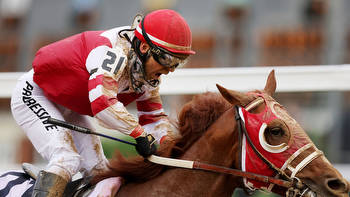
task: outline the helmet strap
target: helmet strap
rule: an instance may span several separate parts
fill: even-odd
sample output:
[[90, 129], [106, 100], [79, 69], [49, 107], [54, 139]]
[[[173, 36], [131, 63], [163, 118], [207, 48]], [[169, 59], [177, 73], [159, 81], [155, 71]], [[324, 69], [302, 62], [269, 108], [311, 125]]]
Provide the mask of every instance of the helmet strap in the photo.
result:
[[[134, 50], [131, 50], [129, 54], [130, 64], [130, 72], [129, 74], [132, 88], [133, 88], [136, 93], [143, 93], [142, 86], [146, 84], [144, 83], [153, 87], [157, 87], [159, 84], [160, 83], [159, 80], [147, 80], [146, 78], [145, 65], [146, 60], [144, 61], [141, 60], [138, 55], [136, 55]], [[150, 54], [148, 53], [144, 53], [146, 54], [143, 54], [144, 59], [148, 59]]]
[[128, 31], [135, 31], [136, 28], [141, 21], [143, 17], [141, 14], [137, 14], [134, 18], [132, 24], [129, 29], [124, 29], [118, 32], [119, 37], [121, 37], [127, 39], [127, 40], [131, 45], [132, 43], [132, 42], [130, 38], [127, 33], [123, 33], [123, 32]]
[[[130, 75], [129, 73], [131, 85], [133, 89], [136, 93], [142, 93], [142, 86], [144, 85], [143, 74], [144, 73], [142, 67], [143, 67], [138, 60], [137, 60], [131, 65], [130, 70]], [[135, 58], [137, 59], [139, 58]]]
[[140, 46], [142, 41], [140, 40], [135, 36], [132, 41], [132, 47], [136, 53], [138, 57], [142, 62], [142, 63], [146, 62], [146, 61], [149, 57], [148, 58], [148, 53], [146, 52], [147, 53], [142, 53], [140, 50]]

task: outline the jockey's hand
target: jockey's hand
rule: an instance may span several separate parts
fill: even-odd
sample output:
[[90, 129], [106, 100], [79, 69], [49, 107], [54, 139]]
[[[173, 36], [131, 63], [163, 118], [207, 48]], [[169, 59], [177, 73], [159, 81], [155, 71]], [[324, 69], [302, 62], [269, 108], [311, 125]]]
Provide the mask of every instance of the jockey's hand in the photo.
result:
[[157, 151], [156, 142], [155, 138], [150, 134], [146, 134], [144, 131], [139, 137], [135, 138], [137, 144], [136, 145], [136, 149], [139, 154], [146, 158], [147, 157], [153, 154]]

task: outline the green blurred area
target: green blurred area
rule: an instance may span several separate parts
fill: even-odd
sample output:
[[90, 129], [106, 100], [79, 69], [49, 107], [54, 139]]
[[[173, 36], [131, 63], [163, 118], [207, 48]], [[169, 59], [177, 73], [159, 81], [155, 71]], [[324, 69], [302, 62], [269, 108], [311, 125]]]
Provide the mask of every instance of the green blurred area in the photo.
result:
[[243, 189], [239, 189], [241, 188], [237, 189], [236, 190], [234, 193], [232, 197], [279, 197], [279, 195], [271, 193], [270, 193], [263, 191], [256, 191], [253, 195], [249, 195], [244, 192]]
[[[138, 154], [137, 153], [133, 145], [126, 144], [109, 139], [105, 138], [101, 138], [101, 140], [103, 148], [105, 154], [108, 159], [112, 158], [112, 157], [117, 149], [118, 150], [126, 157], [134, 156]], [[135, 141], [132, 137], [126, 136], [122, 136], [124, 137], [119, 137], [120, 139], [125, 140], [130, 142], [135, 143]]]

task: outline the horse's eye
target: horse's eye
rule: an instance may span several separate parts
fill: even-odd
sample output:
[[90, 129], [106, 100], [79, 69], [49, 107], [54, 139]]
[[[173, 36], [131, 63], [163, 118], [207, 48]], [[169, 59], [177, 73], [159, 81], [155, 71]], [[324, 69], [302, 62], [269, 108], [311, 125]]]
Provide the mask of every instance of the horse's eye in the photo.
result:
[[276, 127], [274, 128], [270, 128], [269, 131], [273, 136], [283, 136], [284, 134], [284, 132], [282, 128]]
[[[263, 148], [268, 151], [274, 153], [282, 152], [288, 148], [289, 135], [288, 130], [284, 130], [283, 126], [276, 125], [276, 123], [269, 126], [265, 123], [262, 126], [260, 131], [259, 131], [259, 140]], [[263, 129], [264, 129], [264, 132], [260, 132]]]

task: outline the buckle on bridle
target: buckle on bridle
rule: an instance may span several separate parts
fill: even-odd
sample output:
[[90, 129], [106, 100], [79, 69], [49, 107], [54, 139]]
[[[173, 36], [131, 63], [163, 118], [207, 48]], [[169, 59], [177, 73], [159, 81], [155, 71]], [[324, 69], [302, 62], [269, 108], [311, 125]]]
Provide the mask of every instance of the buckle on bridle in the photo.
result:
[[295, 177], [293, 177], [292, 183], [292, 187], [289, 188], [286, 193], [286, 197], [315, 197], [317, 196], [315, 192], [314, 192], [303, 183], [302, 182], [299, 178]]

